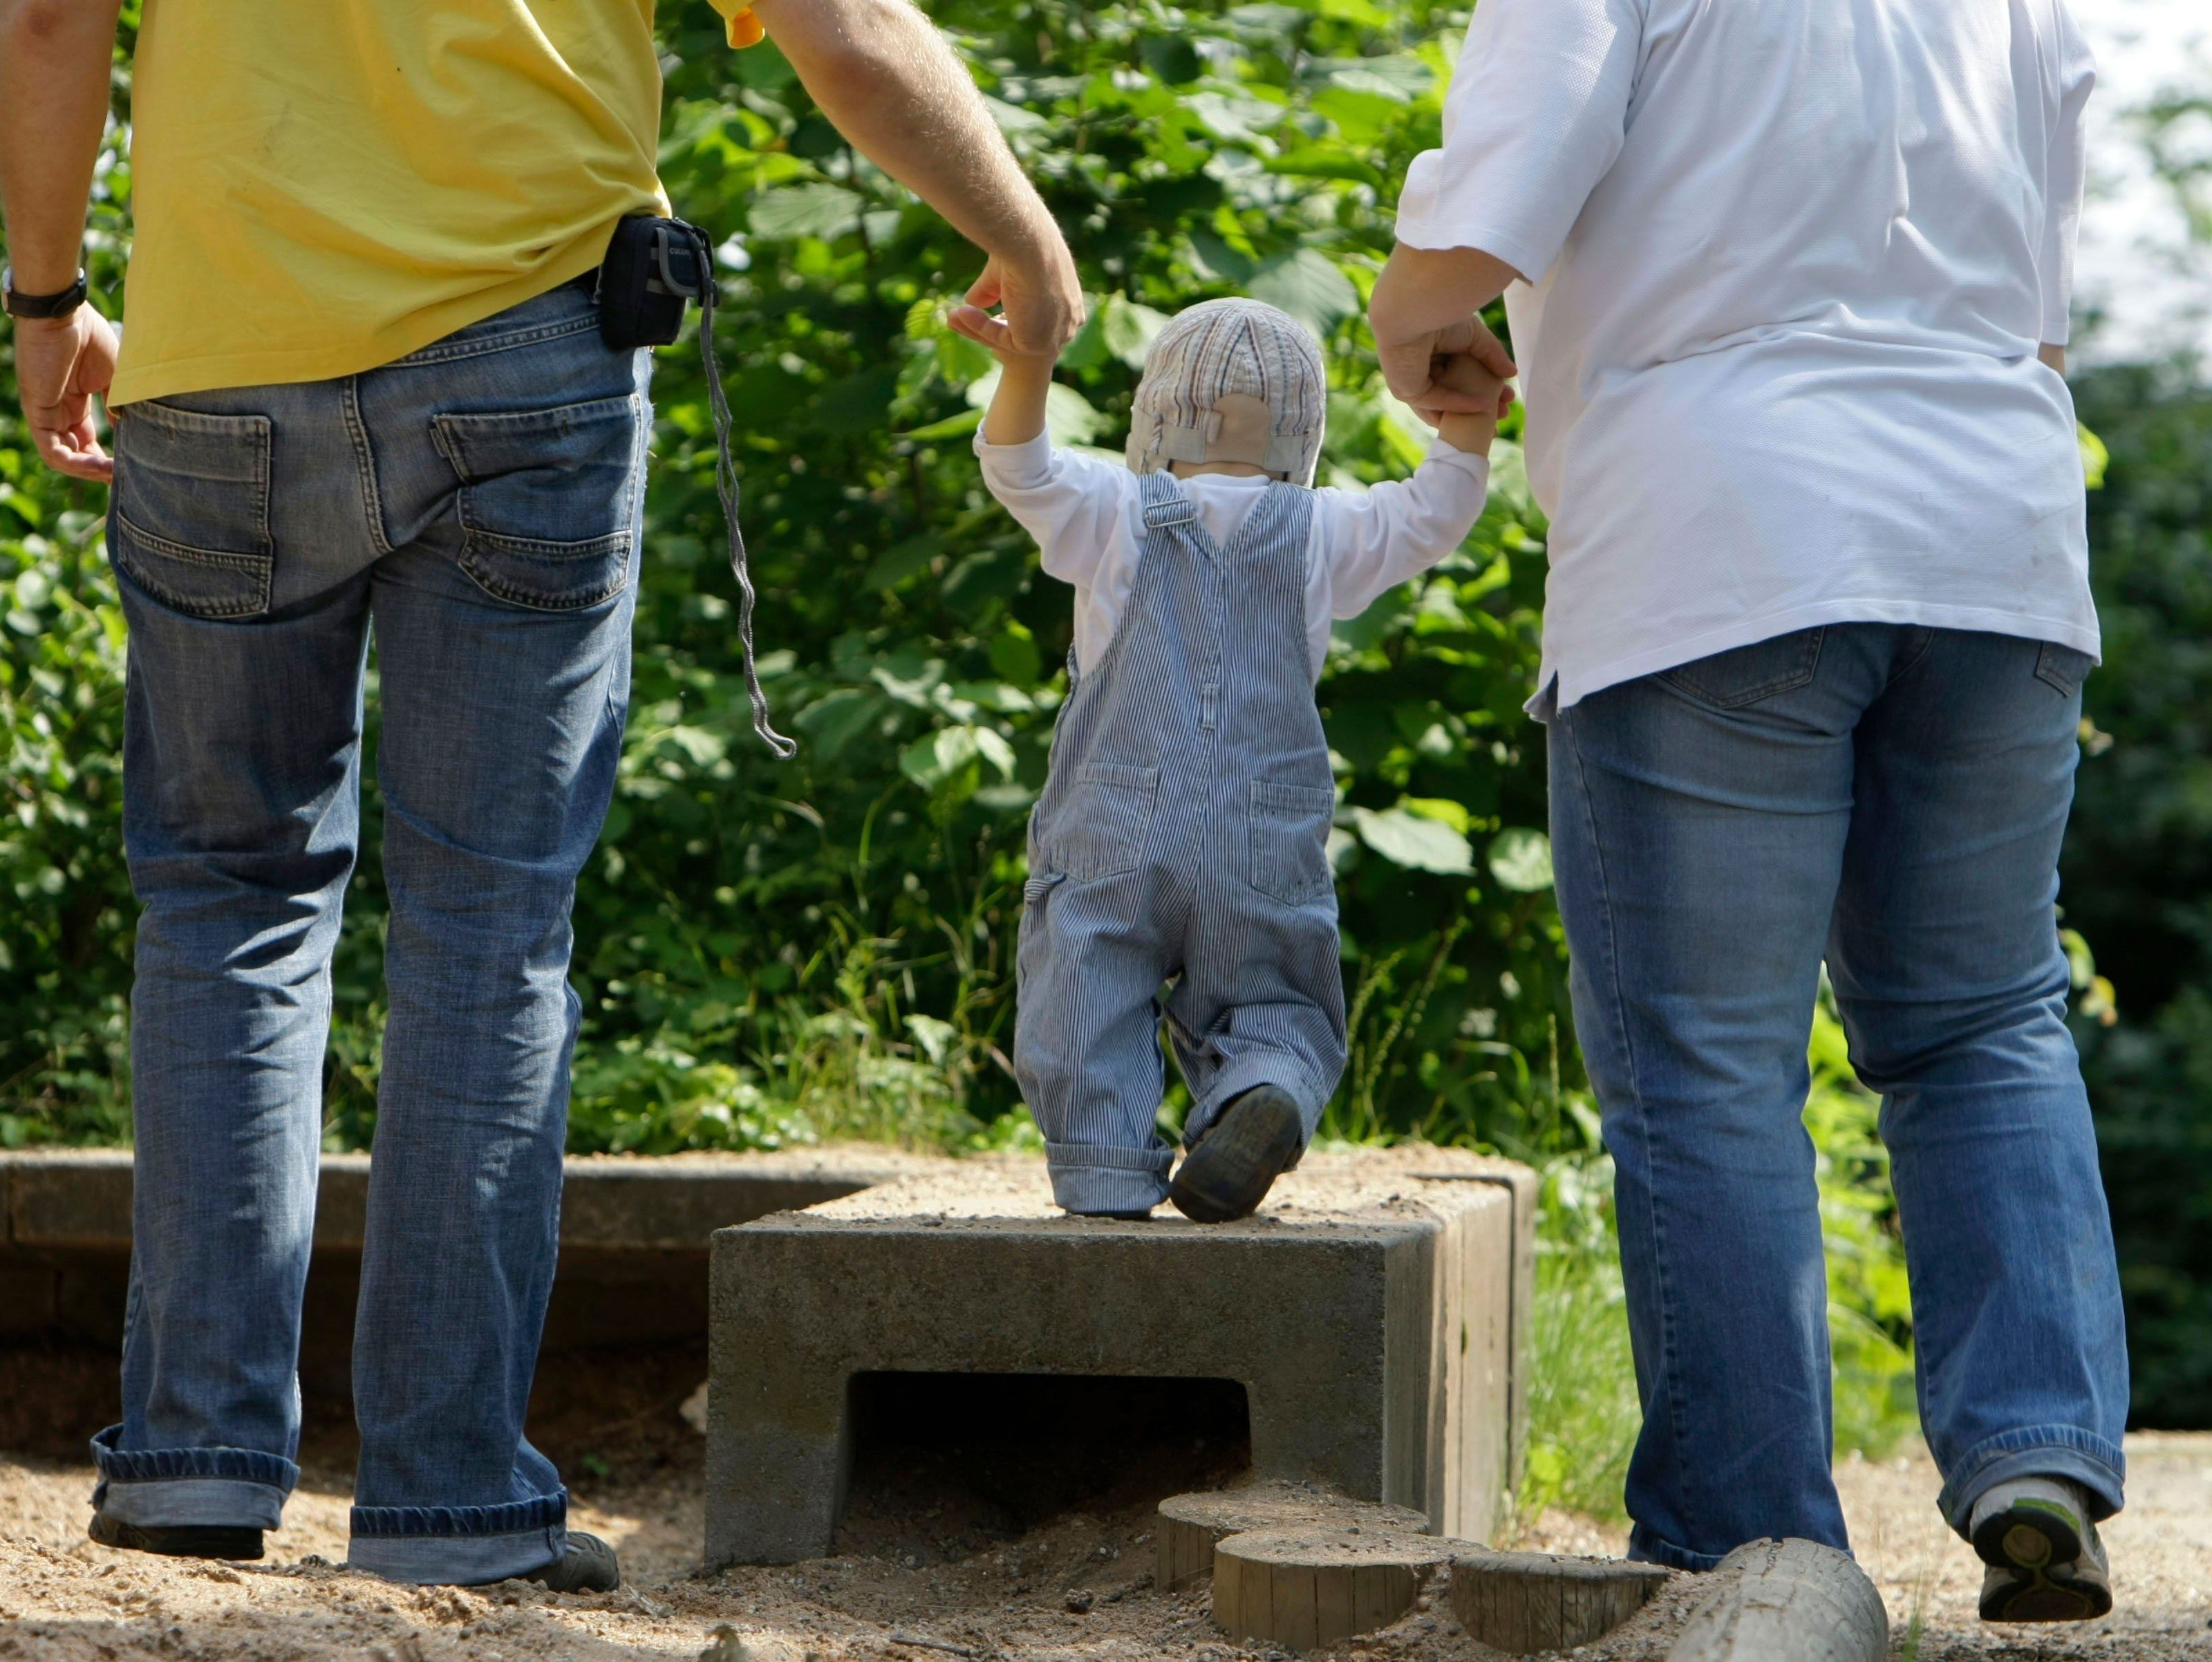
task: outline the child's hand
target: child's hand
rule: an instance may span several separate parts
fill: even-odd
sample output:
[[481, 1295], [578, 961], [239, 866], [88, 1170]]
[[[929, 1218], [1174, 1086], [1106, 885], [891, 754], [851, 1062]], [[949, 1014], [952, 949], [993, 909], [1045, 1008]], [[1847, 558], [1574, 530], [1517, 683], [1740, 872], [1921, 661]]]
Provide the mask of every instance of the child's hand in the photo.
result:
[[986, 313], [975, 302], [972, 289], [969, 303], [957, 307], [946, 314], [946, 324], [955, 332], [987, 347], [997, 358], [1000, 367], [986, 413], [981, 436], [987, 444], [1000, 446], [1027, 444], [1046, 430], [1046, 411], [1057, 354], [1024, 352], [1018, 349], [1006, 321]]
[[1471, 355], [1460, 354], [1437, 361], [1431, 375], [1434, 387], [1474, 399], [1487, 399], [1491, 408], [1474, 413], [1422, 411], [1423, 418], [1436, 427], [1443, 441], [1462, 452], [1487, 455], [1495, 440], [1497, 427], [1514, 402], [1515, 393], [1511, 385], [1484, 367]]

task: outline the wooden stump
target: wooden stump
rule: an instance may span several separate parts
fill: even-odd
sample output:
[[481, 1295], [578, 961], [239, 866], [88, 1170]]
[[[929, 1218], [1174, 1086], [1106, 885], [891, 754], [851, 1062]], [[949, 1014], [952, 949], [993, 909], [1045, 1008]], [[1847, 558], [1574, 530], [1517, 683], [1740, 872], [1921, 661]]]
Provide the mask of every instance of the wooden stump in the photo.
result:
[[1844, 1552], [1803, 1540], [1752, 1542], [1729, 1554], [1714, 1573], [1715, 1589], [1697, 1606], [1669, 1655], [1669, 1662], [1884, 1662], [1889, 1626], [1881, 1598], [1863, 1570]]
[[1463, 1552], [1453, 1560], [1449, 1593], [1455, 1614], [1472, 1637], [1497, 1650], [1522, 1654], [1574, 1648], [1595, 1640], [1630, 1618], [1669, 1578], [1664, 1568], [1620, 1561], [1567, 1557], [1537, 1552]]
[[1300, 1530], [1255, 1531], [1225, 1537], [1216, 1547], [1212, 1612], [1216, 1623], [1233, 1638], [1267, 1641], [1298, 1649], [1314, 1649], [1386, 1626], [1410, 1610], [1425, 1584], [1465, 1544], [1403, 1532]]
[[1427, 1517], [1404, 1507], [1353, 1501], [1333, 1490], [1310, 1484], [1272, 1482], [1234, 1489], [1191, 1493], [1171, 1497], [1160, 1502], [1156, 1537], [1155, 1584], [1164, 1591], [1175, 1590], [1213, 1572], [1215, 1543], [1228, 1536], [1257, 1531], [1297, 1530], [1428, 1532]]

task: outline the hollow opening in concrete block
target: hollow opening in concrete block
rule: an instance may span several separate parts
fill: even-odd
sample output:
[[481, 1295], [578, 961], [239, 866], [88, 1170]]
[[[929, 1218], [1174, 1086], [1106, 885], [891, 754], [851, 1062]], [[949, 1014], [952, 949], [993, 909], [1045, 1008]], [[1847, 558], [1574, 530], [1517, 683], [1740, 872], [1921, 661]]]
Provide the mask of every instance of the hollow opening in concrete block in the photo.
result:
[[994, 1547], [1054, 1519], [1074, 1513], [1146, 1516], [1167, 1495], [1225, 1483], [1250, 1464], [1249, 1411], [1244, 1385], [1222, 1379], [1028, 1374], [876, 1373], [857, 1375], [850, 1384], [851, 1478], [836, 1550], [943, 1562]]

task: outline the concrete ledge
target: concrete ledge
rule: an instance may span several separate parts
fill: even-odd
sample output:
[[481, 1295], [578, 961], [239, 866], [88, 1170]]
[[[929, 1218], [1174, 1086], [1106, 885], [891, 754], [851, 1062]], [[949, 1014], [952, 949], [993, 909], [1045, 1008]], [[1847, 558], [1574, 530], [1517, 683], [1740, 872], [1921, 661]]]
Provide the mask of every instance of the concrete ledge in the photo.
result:
[[[713, 1230], [734, 1222], [835, 1199], [943, 1164], [927, 1157], [868, 1145], [831, 1145], [757, 1154], [572, 1157], [567, 1160], [562, 1206], [562, 1248], [703, 1250]], [[0, 1245], [31, 1250], [130, 1251], [133, 1157], [129, 1150], [0, 1153]], [[359, 1251], [364, 1237], [371, 1158], [363, 1154], [333, 1154], [321, 1158], [314, 1237], [317, 1248]]]
[[713, 1244], [707, 1563], [793, 1562], [830, 1550], [851, 1467], [851, 1382], [860, 1374], [910, 1373], [1079, 1374], [1236, 1380], [1247, 1391], [1255, 1476], [1324, 1482], [1353, 1497], [1412, 1506], [1443, 1533], [1478, 1538], [1491, 1533], [1508, 1491], [1523, 1406], [1519, 1373], [1533, 1248], [1533, 1174], [1462, 1152], [1414, 1148], [1311, 1155], [1253, 1221], [1207, 1228], [1167, 1215], [1142, 1224], [1072, 1219], [1053, 1208], [1041, 1161], [975, 1160], [810, 1208], [718, 1232]]
[[[833, 1145], [760, 1154], [573, 1158], [567, 1161], [562, 1205], [562, 1260], [548, 1325], [547, 1347], [697, 1338], [706, 1331], [706, 1253], [714, 1229], [781, 1211], [812, 1205], [933, 1169], [945, 1162], [872, 1145]], [[132, 1158], [128, 1150], [0, 1153], [0, 1339], [20, 1342], [52, 1336], [119, 1343], [131, 1237]], [[343, 1390], [368, 1203], [370, 1159], [360, 1154], [322, 1158], [301, 1367], [311, 1385]]]

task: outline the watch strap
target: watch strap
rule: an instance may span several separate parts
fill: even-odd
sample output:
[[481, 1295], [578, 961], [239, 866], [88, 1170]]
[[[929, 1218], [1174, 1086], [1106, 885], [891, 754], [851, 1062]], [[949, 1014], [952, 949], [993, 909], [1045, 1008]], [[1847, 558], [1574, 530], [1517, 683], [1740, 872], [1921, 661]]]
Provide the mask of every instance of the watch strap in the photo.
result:
[[4, 292], [4, 307], [8, 314], [20, 318], [52, 319], [68, 316], [84, 302], [89, 289], [86, 274], [81, 268], [74, 283], [65, 289], [49, 295], [24, 295], [15, 289], [12, 268], [0, 273], [0, 292]]

